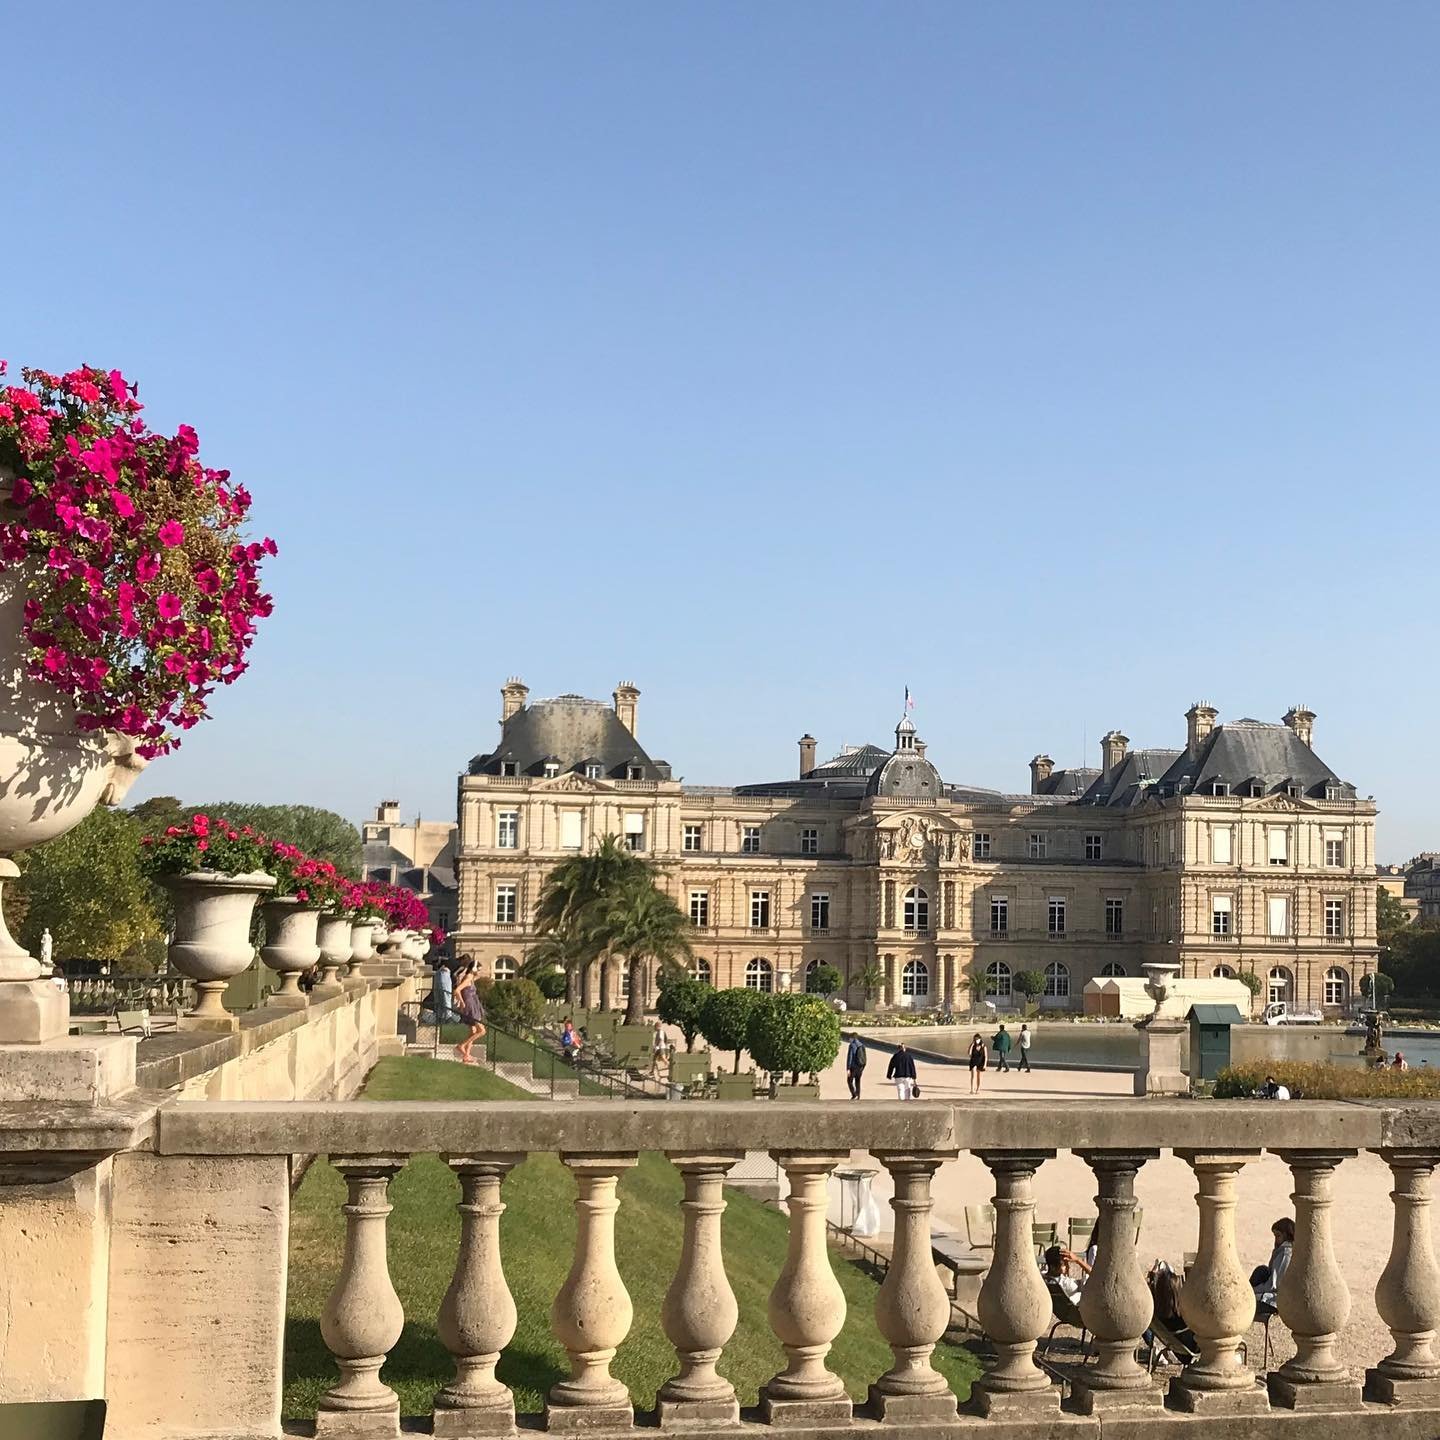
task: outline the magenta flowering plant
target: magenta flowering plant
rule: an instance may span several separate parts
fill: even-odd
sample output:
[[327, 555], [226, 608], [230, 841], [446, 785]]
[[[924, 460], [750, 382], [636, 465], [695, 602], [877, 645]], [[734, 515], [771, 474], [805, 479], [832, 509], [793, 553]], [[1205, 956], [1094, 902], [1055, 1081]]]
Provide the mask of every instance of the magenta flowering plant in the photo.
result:
[[169, 826], [162, 834], [142, 836], [142, 869], [153, 878], [211, 871], [233, 876], [265, 871], [266, 841], [249, 827], [235, 827], [225, 818], [196, 813], [186, 826]]
[[119, 731], [135, 739], [137, 753], [148, 758], [174, 748], [181, 732], [202, 720], [215, 685], [231, 683], [244, 672], [257, 621], [272, 609], [257, 577], [261, 558], [276, 553], [273, 540], [250, 541], [244, 528], [251, 496], [225, 472], [201, 464], [195, 430], [182, 424], [173, 437], [150, 431], [133, 388], [119, 371], [83, 367], [60, 376], [27, 367], [19, 385], [0, 383], [0, 570], [19, 569], [25, 576], [24, 630], [30, 673], [70, 698], [82, 729]]

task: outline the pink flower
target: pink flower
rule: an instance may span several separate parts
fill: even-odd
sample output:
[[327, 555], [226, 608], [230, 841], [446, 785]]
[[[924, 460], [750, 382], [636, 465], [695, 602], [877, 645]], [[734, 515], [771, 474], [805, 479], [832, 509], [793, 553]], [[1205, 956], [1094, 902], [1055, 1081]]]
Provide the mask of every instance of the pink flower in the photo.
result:
[[178, 520], [169, 520], [160, 527], [158, 533], [158, 538], [161, 544], [168, 548], [173, 548], [183, 543], [185, 536], [184, 526]]
[[137, 556], [135, 563], [136, 579], [143, 583], [153, 580], [160, 572], [161, 564], [159, 556], [148, 552], [144, 552]]
[[131, 518], [135, 513], [135, 505], [130, 496], [121, 490], [113, 490], [111, 494], [111, 500], [117, 514], [123, 518]]
[[218, 593], [221, 587], [220, 577], [213, 568], [206, 567], [196, 572], [194, 576], [194, 581], [196, 585], [204, 594], [213, 596]]
[[157, 610], [163, 620], [174, 620], [180, 615], [182, 607], [179, 597], [169, 592], [162, 592], [158, 597], [156, 602]]

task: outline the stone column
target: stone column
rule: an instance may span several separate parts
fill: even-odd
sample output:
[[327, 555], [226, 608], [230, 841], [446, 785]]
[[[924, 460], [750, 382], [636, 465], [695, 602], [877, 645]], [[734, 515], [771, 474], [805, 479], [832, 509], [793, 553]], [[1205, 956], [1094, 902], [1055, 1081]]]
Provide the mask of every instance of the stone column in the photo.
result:
[[1436, 1333], [1440, 1326], [1440, 1275], [1433, 1247], [1431, 1215], [1431, 1179], [1440, 1156], [1436, 1150], [1383, 1149], [1379, 1152], [1391, 1168], [1394, 1184], [1391, 1195], [1394, 1211], [1392, 1249], [1376, 1288], [1376, 1308], [1396, 1341], [1394, 1351], [1366, 1373], [1366, 1398], [1393, 1405], [1433, 1406], [1440, 1402], [1440, 1359], [1435, 1350]]
[[884, 979], [882, 1001], [884, 1008], [894, 1008], [897, 994], [896, 973], [896, 957], [892, 954], [884, 954], [883, 959]]
[[1036, 1260], [1032, 1232], [1034, 1205], [1032, 1182], [1036, 1169], [1055, 1154], [1054, 1150], [1027, 1152], [975, 1152], [996, 1178], [993, 1260], [978, 1297], [976, 1314], [995, 1348], [995, 1358], [973, 1389], [973, 1399], [983, 1415], [1005, 1418], [1058, 1414], [1061, 1394], [1033, 1359], [1037, 1343], [1051, 1324], [1051, 1300]]
[[699, 1425], [739, 1423], [739, 1406], [733, 1386], [716, 1373], [716, 1364], [738, 1321], [738, 1306], [724, 1269], [721, 1244], [721, 1217], [725, 1208], [722, 1183], [743, 1152], [717, 1153], [670, 1152], [669, 1157], [683, 1177], [685, 1197], [681, 1204], [685, 1229], [679, 1265], [666, 1296], [661, 1315], [662, 1328], [677, 1351], [680, 1372], [662, 1387], [657, 1398], [661, 1428], [686, 1429]]
[[388, 1353], [402, 1334], [404, 1313], [389, 1276], [386, 1251], [386, 1219], [392, 1208], [388, 1202], [388, 1182], [406, 1164], [403, 1155], [332, 1156], [331, 1163], [347, 1182], [348, 1202], [342, 1207], [347, 1223], [345, 1247], [339, 1278], [322, 1315], [321, 1333], [340, 1370], [341, 1380], [321, 1398], [316, 1418], [316, 1436], [399, 1436], [399, 1410], [397, 1394], [378, 1377]]
[[827, 1207], [826, 1183], [830, 1173], [849, 1152], [770, 1152], [784, 1168], [790, 1185], [787, 1259], [768, 1300], [768, 1319], [788, 1358], [787, 1368], [762, 1388], [759, 1398], [765, 1421], [820, 1425], [849, 1422], [853, 1410], [842, 1380], [825, 1366], [825, 1357], [843, 1327], [846, 1311], [845, 1297], [830, 1267], [825, 1226]]
[[1197, 1174], [1200, 1219], [1197, 1258], [1186, 1277], [1180, 1296], [1182, 1315], [1196, 1337], [1200, 1355], [1171, 1385], [1170, 1395], [1178, 1407], [1186, 1411], [1222, 1414], [1246, 1414], [1269, 1409], [1266, 1395], [1255, 1386], [1253, 1374], [1240, 1358], [1239, 1347], [1256, 1314], [1255, 1297], [1236, 1251], [1234, 1221], [1238, 1172], [1258, 1151], [1176, 1151]]
[[957, 1403], [947, 1381], [931, 1364], [932, 1351], [950, 1322], [950, 1299], [936, 1272], [931, 1250], [932, 1177], [946, 1158], [954, 1158], [954, 1151], [941, 1154], [876, 1153], [893, 1178], [894, 1194], [890, 1202], [895, 1214], [894, 1245], [890, 1264], [875, 1303], [876, 1325], [893, 1352], [894, 1365], [869, 1388], [869, 1407], [878, 1421], [895, 1423], [930, 1423], [956, 1420]]
[[1082, 1291], [1078, 1308], [1096, 1342], [1098, 1357], [1095, 1365], [1082, 1370], [1075, 1381], [1075, 1395], [1084, 1413], [1163, 1408], [1163, 1393], [1134, 1357], [1153, 1316], [1153, 1300], [1136, 1251], [1134, 1183], [1140, 1166], [1159, 1155], [1156, 1150], [1087, 1151], [1080, 1154], [1096, 1175], [1099, 1191], [1095, 1198], [1098, 1216], [1094, 1239], [1097, 1254], [1093, 1270]]
[[551, 1309], [552, 1328], [570, 1356], [571, 1376], [550, 1389], [545, 1412], [547, 1429], [567, 1431], [630, 1427], [634, 1419], [628, 1389], [610, 1375], [610, 1363], [632, 1324], [633, 1308], [615, 1262], [614, 1217], [620, 1205], [616, 1191], [620, 1174], [637, 1163], [637, 1156], [562, 1153], [561, 1159], [576, 1177], [578, 1225], [574, 1261]]
[[1344, 1328], [1351, 1306], [1349, 1290], [1334, 1254], [1331, 1227], [1332, 1185], [1335, 1169], [1343, 1159], [1355, 1156], [1355, 1150], [1309, 1151], [1287, 1150], [1279, 1152], [1291, 1168], [1295, 1183], [1296, 1232], [1291, 1261], [1277, 1289], [1278, 1314], [1295, 1339], [1298, 1353], [1267, 1380], [1271, 1402], [1289, 1408], [1359, 1409], [1362, 1389], [1336, 1350], [1339, 1334]]
[[510, 1433], [515, 1425], [513, 1397], [509, 1389], [495, 1378], [495, 1367], [516, 1326], [516, 1308], [503, 1271], [499, 1242], [499, 1221], [505, 1207], [499, 1196], [503, 1178], [524, 1156], [508, 1153], [472, 1156], [446, 1155], [446, 1161], [460, 1182], [461, 1233], [455, 1271], [438, 1313], [437, 1332], [456, 1363], [456, 1377], [435, 1397], [433, 1431], [436, 1436], [459, 1437]]

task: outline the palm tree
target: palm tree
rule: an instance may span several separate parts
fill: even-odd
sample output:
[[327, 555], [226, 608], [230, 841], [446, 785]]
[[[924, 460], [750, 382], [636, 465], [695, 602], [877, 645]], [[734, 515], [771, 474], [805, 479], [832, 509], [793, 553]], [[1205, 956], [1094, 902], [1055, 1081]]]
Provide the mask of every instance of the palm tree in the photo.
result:
[[624, 1023], [639, 1024], [643, 1014], [645, 969], [647, 960], [658, 960], [663, 966], [677, 968], [690, 957], [692, 926], [673, 898], [655, 886], [653, 872], [648, 865], [615, 891], [600, 912], [596, 923], [604, 935], [607, 951], [627, 957], [629, 969], [629, 992]]
[[853, 983], [858, 985], [868, 1002], [873, 1002], [874, 998], [882, 992], [885, 982], [885, 972], [880, 964], [873, 959], [866, 962], [853, 977]]

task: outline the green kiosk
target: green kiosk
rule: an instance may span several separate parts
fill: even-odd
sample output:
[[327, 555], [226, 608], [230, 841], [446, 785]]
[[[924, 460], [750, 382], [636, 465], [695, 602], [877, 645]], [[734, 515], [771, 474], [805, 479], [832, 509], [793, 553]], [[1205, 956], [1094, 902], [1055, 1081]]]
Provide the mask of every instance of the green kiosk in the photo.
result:
[[1191, 1034], [1190, 1053], [1190, 1077], [1192, 1082], [1211, 1082], [1217, 1078], [1220, 1070], [1231, 1063], [1231, 1027], [1244, 1023], [1244, 1017], [1237, 1007], [1231, 1004], [1195, 1004], [1188, 1013]]

